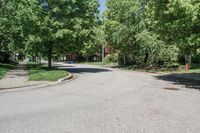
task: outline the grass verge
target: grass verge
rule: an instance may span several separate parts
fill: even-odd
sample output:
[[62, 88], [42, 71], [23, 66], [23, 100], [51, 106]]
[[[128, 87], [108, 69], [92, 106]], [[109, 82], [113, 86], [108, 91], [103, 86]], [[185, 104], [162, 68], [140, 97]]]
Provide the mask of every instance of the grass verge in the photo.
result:
[[28, 63], [27, 66], [29, 78], [30, 81], [56, 81], [62, 78], [69, 76], [69, 74], [66, 70], [62, 70], [55, 68], [53, 68], [49, 69], [46, 65], [42, 65], [34, 63]]
[[7, 73], [7, 72], [15, 67], [17, 63], [4, 64], [0, 63], [0, 79], [2, 79]]
[[[165, 68], [151, 67], [135, 66], [121, 66], [118, 68], [125, 70], [130, 70], [141, 71], [145, 72], [160, 73], [165, 73], [169, 74], [172, 73], [176, 73], [181, 74], [186, 73], [185, 66], [183, 65], [180, 66], [176, 68]], [[190, 73], [200, 73], [200, 66], [193, 65], [195, 66], [190, 67], [189, 72]]]
[[[104, 66], [108, 66], [108, 67], [113, 65], [115, 67], [113, 68], [118, 68], [124, 70], [129, 70], [140, 71], [144, 72], [159, 73], [164, 73], [168, 74], [173, 73], [182, 74], [186, 73], [185, 66], [183, 65], [179, 65], [179, 63], [176, 67], [166, 68], [159, 67], [147, 66], [140, 66], [136, 65], [122, 66], [116, 64], [118, 63], [108, 63], [106, 64], [105, 62]], [[189, 72], [190, 73], [200, 73], [200, 65], [196, 64], [194, 64], [190, 67]], [[102, 62], [83, 62], [79, 64], [97, 65], [99, 66], [102, 65]]]

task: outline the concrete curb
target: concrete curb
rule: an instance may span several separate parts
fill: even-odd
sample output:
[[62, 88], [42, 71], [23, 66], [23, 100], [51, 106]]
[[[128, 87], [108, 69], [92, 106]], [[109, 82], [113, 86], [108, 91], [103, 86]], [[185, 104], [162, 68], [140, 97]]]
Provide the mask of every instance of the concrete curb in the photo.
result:
[[74, 77], [73, 76], [70, 72], [69, 75], [66, 77], [59, 79], [58, 82], [62, 82], [70, 79]]

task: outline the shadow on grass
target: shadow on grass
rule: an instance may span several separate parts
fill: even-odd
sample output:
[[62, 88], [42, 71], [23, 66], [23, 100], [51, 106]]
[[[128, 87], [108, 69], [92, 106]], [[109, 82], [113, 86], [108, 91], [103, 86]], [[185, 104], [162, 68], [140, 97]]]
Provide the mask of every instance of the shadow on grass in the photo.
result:
[[199, 90], [200, 92], [200, 73], [192, 73], [188, 74], [171, 74], [165, 75], [155, 76], [156, 78], [160, 80], [169, 81], [173, 83], [174, 84], [179, 85], [183, 85], [188, 88], [195, 89]]
[[56, 81], [69, 75], [69, 74], [66, 70], [55, 68], [57, 67], [53, 67], [49, 69], [47, 66], [48, 65], [43, 64], [29, 63], [28, 62], [27, 66], [29, 78], [30, 81]]
[[57, 70], [61, 70], [63, 69], [59, 69], [56, 67], [49, 68], [44, 64], [38, 64], [32, 63], [34, 64], [27, 64], [27, 69], [29, 70], [29, 74], [37, 74], [41, 72], [45, 72]]
[[0, 62], [0, 68], [9, 69], [13, 69], [17, 64], [18, 63], [13, 64], [15, 63], [7, 64], [1, 64]]
[[18, 63], [14, 62], [8, 64], [4, 64], [0, 63], [0, 80], [5, 76], [8, 71], [15, 68]]

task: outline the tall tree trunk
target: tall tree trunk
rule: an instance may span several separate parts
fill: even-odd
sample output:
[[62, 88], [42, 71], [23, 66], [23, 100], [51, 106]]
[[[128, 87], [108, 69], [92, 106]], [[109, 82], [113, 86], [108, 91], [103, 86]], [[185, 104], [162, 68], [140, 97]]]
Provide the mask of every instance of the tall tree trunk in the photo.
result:
[[192, 64], [192, 55], [190, 53], [189, 58], [189, 62], [188, 60], [190, 67]]
[[32, 61], [35, 62], [36, 62], [36, 56], [34, 55], [32, 55]]
[[191, 53], [190, 55], [186, 55], [185, 58], [186, 64], [187, 62], [190, 66], [192, 63], [192, 58]]
[[51, 44], [48, 49], [48, 68], [51, 68], [52, 66], [52, 56], [53, 46]]
[[68, 61], [68, 55], [66, 53], [65, 59], [66, 57], [65, 61]]
[[144, 64], [148, 64], [147, 63], [149, 57], [149, 53], [147, 52], [146, 52], [144, 60]]
[[126, 56], [124, 52], [123, 57], [123, 62], [125, 66], [126, 64]]
[[86, 62], [89, 62], [89, 58], [86, 54]]

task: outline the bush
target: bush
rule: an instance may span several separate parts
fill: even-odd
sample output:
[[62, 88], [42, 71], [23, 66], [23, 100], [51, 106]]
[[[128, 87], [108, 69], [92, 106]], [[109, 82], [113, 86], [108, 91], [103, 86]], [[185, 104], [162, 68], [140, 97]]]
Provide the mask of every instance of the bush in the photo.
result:
[[114, 54], [110, 54], [105, 57], [104, 63], [107, 63], [105, 64], [110, 63], [117, 63], [118, 61], [118, 53], [112, 53]]
[[159, 59], [163, 61], [164, 62], [163, 66], [164, 64], [164, 67], [168, 67], [171, 68], [169, 67], [175, 68], [179, 66], [178, 62], [177, 64], [178, 60], [178, 55], [179, 51], [177, 47], [174, 45], [170, 45], [168, 46], [164, 46], [160, 52]]
[[200, 49], [197, 49], [196, 55], [195, 53], [192, 57], [192, 63], [196, 64], [200, 64]]

